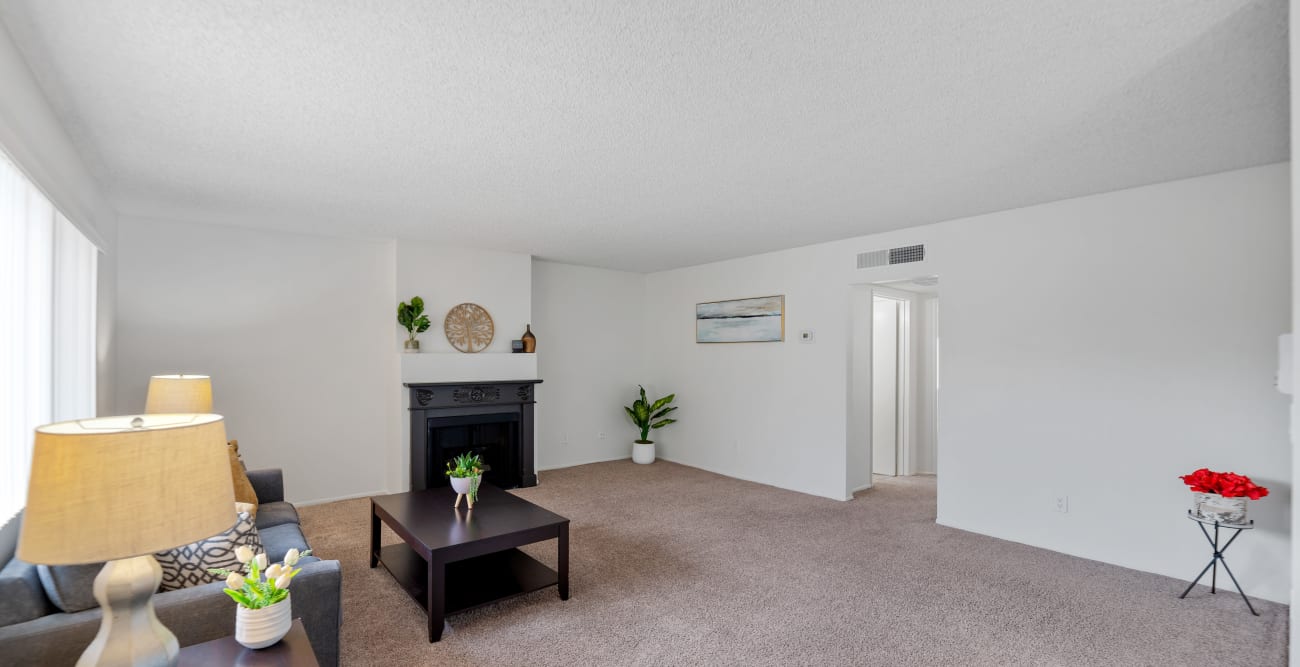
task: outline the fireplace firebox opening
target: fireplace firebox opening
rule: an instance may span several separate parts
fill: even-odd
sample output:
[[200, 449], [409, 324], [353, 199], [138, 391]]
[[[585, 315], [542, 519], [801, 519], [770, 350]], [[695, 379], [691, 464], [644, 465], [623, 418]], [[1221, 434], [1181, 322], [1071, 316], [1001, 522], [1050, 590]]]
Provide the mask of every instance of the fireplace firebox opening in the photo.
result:
[[448, 465], [456, 456], [466, 453], [477, 454], [486, 465], [484, 480], [498, 487], [507, 489], [519, 487], [522, 483], [518, 462], [519, 414], [508, 413], [428, 418], [429, 476], [430, 487], [445, 486], [450, 484], [445, 474]]

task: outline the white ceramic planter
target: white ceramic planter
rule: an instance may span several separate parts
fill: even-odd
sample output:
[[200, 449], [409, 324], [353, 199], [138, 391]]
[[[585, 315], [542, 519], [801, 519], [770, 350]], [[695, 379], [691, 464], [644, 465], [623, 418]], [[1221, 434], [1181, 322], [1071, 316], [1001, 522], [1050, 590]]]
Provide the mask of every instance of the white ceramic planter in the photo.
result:
[[292, 628], [291, 595], [276, 604], [256, 610], [238, 606], [235, 629], [235, 638], [238, 643], [250, 649], [261, 649], [279, 642]]
[[635, 463], [642, 464], [652, 464], [655, 460], [655, 445], [653, 441], [647, 442], [634, 441], [633, 445], [632, 458]]
[[469, 494], [472, 487], [472, 484], [475, 478], [469, 477], [460, 478], [454, 477], [450, 477], [450, 483], [454, 491], [458, 494]]

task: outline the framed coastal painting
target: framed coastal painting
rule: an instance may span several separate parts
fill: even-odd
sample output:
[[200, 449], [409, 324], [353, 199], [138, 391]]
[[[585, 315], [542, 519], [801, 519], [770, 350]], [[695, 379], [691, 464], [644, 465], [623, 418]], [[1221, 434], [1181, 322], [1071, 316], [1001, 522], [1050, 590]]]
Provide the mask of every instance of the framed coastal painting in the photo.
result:
[[696, 323], [697, 343], [779, 342], [784, 340], [784, 295], [779, 295], [703, 303], [696, 305]]

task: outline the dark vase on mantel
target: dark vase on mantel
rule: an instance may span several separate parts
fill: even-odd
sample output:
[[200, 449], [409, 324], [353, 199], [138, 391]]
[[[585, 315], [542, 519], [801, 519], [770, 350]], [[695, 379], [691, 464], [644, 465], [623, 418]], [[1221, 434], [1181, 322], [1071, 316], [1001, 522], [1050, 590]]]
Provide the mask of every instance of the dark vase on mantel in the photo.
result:
[[524, 346], [523, 353], [535, 353], [536, 349], [536, 337], [531, 331], [530, 324], [526, 324], [526, 331], [521, 337]]

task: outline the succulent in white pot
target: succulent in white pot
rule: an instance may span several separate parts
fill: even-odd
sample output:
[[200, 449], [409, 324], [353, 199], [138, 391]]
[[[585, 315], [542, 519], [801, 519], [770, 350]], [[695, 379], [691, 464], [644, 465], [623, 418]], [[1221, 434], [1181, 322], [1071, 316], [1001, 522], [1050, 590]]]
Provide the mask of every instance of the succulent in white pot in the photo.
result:
[[648, 438], [651, 430], [661, 428], [677, 421], [664, 417], [678, 408], [669, 405], [675, 398], [675, 394], [670, 394], [651, 403], [648, 399], [644, 387], [639, 385], [639, 398], [630, 406], [625, 406], [625, 410], [641, 434], [633, 444], [633, 462], [640, 464], [649, 464], [655, 461], [655, 443]]
[[243, 573], [220, 568], [208, 571], [226, 578], [225, 593], [237, 602], [235, 637], [237, 642], [250, 649], [264, 648], [279, 642], [291, 629], [292, 619], [289, 589], [292, 580], [301, 570], [295, 567], [301, 558], [311, 554], [310, 550], [303, 552], [293, 548], [288, 551], [282, 563], [269, 564], [266, 553], [255, 554], [247, 545], [236, 548], [236, 558], [243, 566]]
[[447, 463], [447, 469], [446, 473], [453, 489], [458, 495], [454, 506], [459, 507], [462, 497], [467, 497], [469, 508], [472, 509], [478, 498], [478, 492], [485, 467], [481, 459], [477, 454], [463, 453]]

